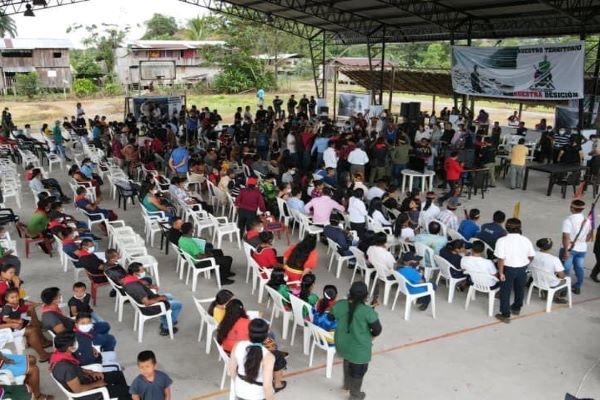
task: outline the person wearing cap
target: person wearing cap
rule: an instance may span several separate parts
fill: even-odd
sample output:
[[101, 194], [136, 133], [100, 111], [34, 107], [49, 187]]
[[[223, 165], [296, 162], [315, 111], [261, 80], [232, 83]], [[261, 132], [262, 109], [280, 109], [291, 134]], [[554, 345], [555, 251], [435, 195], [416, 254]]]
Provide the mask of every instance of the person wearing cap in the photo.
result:
[[345, 212], [344, 207], [336, 201], [331, 198], [332, 194], [332, 190], [329, 188], [324, 188], [320, 197], [315, 197], [305, 205], [304, 210], [306, 214], [310, 214], [312, 211], [312, 223], [315, 225], [324, 226], [328, 224], [333, 210], [336, 210], [341, 213]]
[[457, 230], [459, 225], [457, 216], [455, 215], [455, 211], [460, 205], [459, 201], [455, 198], [451, 198], [448, 202], [446, 209], [441, 211], [437, 214], [435, 218], [444, 224], [445, 224], [448, 229]]
[[572, 268], [574, 269], [576, 277], [576, 281], [573, 285], [573, 293], [580, 294], [584, 276], [584, 266], [587, 249], [587, 242], [592, 241], [593, 233], [591, 223], [587, 217], [582, 213], [586, 205], [583, 200], [578, 199], [571, 201], [570, 208], [571, 215], [564, 220], [562, 224], [562, 238], [561, 259], [563, 260], [566, 276], [569, 276]]
[[50, 370], [54, 379], [68, 391], [75, 394], [84, 392], [99, 388], [106, 387], [109, 397], [121, 400], [131, 399], [128, 386], [122, 371], [100, 372], [96, 372], [83, 368], [73, 354], [77, 351], [78, 346], [75, 334], [72, 332], [60, 332], [54, 339], [55, 351], [50, 358]]
[[432, 220], [436, 218], [436, 217], [441, 211], [439, 207], [435, 204], [435, 200], [437, 196], [434, 192], [431, 191], [426, 193], [426, 199], [424, 203], [422, 203], [420, 216], [426, 225]]
[[240, 235], [243, 237], [248, 222], [256, 217], [258, 211], [263, 213], [267, 210], [262, 193], [256, 188], [257, 179], [253, 177], [248, 177], [246, 183], [248, 187], [241, 189], [239, 195], [236, 197], [235, 204], [238, 209], [238, 227], [240, 230]]
[[440, 251], [447, 243], [447, 237], [443, 235], [439, 222], [435, 221], [431, 221], [428, 225], [427, 232], [423, 232], [419, 234], [414, 237], [414, 243], [421, 243], [427, 246], [433, 250], [438, 255]]
[[468, 218], [462, 221], [461, 222], [458, 228], [458, 232], [463, 236], [466, 241], [469, 241], [479, 233], [481, 227], [477, 223], [480, 217], [480, 213], [479, 209], [473, 209], [469, 210]]
[[498, 272], [493, 262], [485, 257], [485, 244], [480, 240], [475, 240], [472, 245], [472, 254], [461, 258], [460, 267], [467, 275], [468, 284], [472, 285], [471, 274], [478, 274], [488, 277], [488, 285], [491, 291], [498, 288], [500, 284], [497, 278]]
[[[560, 259], [551, 253], [551, 250], [553, 246], [553, 242], [551, 238], [543, 238], [536, 241], [536, 246], [538, 249], [530, 265], [529, 269], [537, 269], [546, 272], [548, 276], [553, 276], [548, 282], [550, 287], [555, 287], [564, 283], [565, 273], [565, 269]], [[564, 304], [568, 302], [563, 298], [566, 293], [559, 293], [558, 296], [554, 300], [555, 303]]]
[[[402, 260], [402, 265], [395, 270], [406, 279], [410, 285], [406, 285], [406, 288], [410, 294], [417, 294], [425, 292], [429, 289], [424, 286], [417, 287], [411, 286], [422, 284], [427, 282], [422, 274], [417, 269], [422, 258], [422, 257], [413, 252], [407, 252], [402, 255], [401, 262]], [[421, 311], [425, 311], [428, 307], [431, 301], [431, 296], [428, 296], [419, 297], [416, 301], [419, 305], [418, 309]]]
[[[527, 267], [535, 255], [535, 250], [530, 240], [526, 237], [522, 235], [521, 222], [518, 218], [511, 218], [506, 221], [505, 226], [508, 234], [497, 241], [495, 246], [494, 255], [497, 259], [498, 275], [500, 282], [500, 313], [495, 316], [498, 320], [506, 323], [510, 322], [511, 314], [519, 315], [523, 304], [524, 293], [527, 280]], [[514, 303], [510, 304], [511, 292], [514, 292]]]
[[369, 305], [365, 304], [368, 294], [368, 290], [365, 282], [353, 282], [347, 299], [337, 301], [331, 310], [332, 314], [337, 322], [337, 326], [334, 336], [335, 340], [336, 352], [343, 360], [343, 389], [350, 392], [349, 400], [365, 400], [366, 394], [360, 390], [372, 356], [373, 339], [381, 334], [382, 328], [377, 312]]

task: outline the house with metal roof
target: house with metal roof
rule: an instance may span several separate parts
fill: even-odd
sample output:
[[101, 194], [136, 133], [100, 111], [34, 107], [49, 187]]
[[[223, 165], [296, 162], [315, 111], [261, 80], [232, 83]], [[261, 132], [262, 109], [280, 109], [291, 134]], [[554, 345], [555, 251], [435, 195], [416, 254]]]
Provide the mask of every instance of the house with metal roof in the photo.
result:
[[1, 74], [0, 89], [3, 93], [12, 93], [15, 88], [16, 75], [32, 72], [37, 72], [39, 79], [39, 87], [46, 89], [71, 89], [72, 78], [70, 60], [70, 50], [73, 46], [69, 39], [36, 38], [5, 38], [0, 40], [0, 70]]

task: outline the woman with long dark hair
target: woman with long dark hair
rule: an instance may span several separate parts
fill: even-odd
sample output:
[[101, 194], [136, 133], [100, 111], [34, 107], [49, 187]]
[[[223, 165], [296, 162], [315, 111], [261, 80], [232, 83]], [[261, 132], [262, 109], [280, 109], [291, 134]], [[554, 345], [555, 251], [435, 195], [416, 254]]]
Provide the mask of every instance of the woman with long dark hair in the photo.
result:
[[334, 332], [337, 326], [337, 322], [331, 311], [332, 307], [335, 305], [338, 293], [337, 288], [333, 285], [326, 285], [323, 290], [323, 297], [317, 302], [312, 311], [313, 317], [313, 323], [323, 329], [332, 333]]
[[230, 353], [234, 345], [239, 341], [248, 339], [248, 329], [250, 321], [246, 313], [243, 303], [238, 299], [231, 299], [227, 304], [225, 308], [225, 314], [217, 329], [217, 341], [227, 353]]
[[383, 212], [383, 203], [381, 197], [376, 197], [371, 200], [369, 207], [369, 212], [368, 210], [369, 215], [373, 220], [374, 222], [378, 223], [382, 226], [391, 226], [392, 222], [388, 220], [385, 216]]
[[363, 400], [367, 395], [360, 390], [371, 359], [373, 338], [381, 334], [382, 328], [378, 315], [372, 307], [365, 304], [368, 294], [368, 290], [364, 282], [353, 282], [347, 299], [336, 302], [331, 311], [338, 324], [335, 333], [336, 352], [343, 358], [344, 389], [351, 391], [349, 400]]
[[312, 306], [316, 304], [319, 298], [313, 291], [314, 286], [316, 281], [316, 276], [312, 273], [308, 273], [303, 276], [300, 286], [300, 291], [298, 297], [302, 300], [308, 303]]
[[229, 290], [225, 289], [221, 289], [216, 295], [214, 300], [209, 306], [207, 313], [213, 317], [217, 323], [221, 323], [225, 315], [226, 307], [230, 300], [234, 298], [234, 294]]
[[[317, 242], [315, 235], [306, 235], [302, 241], [296, 245], [293, 245], [288, 248], [284, 254], [284, 266], [287, 277], [288, 284], [294, 282], [301, 281], [302, 277], [317, 266], [318, 254], [316, 247]], [[291, 286], [297, 287], [297, 283]]]
[[269, 332], [269, 326], [267, 322], [261, 319], [253, 319], [249, 326], [249, 340], [243, 340], [237, 343], [233, 348], [228, 366], [229, 374], [234, 381], [235, 392], [237, 399], [250, 400], [273, 400], [275, 391], [273, 385], [275, 357], [263, 346], [263, 342], [268, 338]]
[[282, 296], [289, 307], [290, 295], [290, 289], [287, 284], [286, 279], [286, 274], [283, 268], [278, 267], [273, 269], [266, 285], [277, 291]]

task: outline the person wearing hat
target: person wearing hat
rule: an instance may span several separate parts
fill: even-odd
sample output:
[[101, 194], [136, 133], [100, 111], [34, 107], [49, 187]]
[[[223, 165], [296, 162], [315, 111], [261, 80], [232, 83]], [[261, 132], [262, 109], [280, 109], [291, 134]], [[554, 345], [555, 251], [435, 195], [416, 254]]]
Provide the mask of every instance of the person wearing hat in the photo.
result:
[[[493, 257], [497, 258], [498, 276], [500, 280], [500, 312], [495, 317], [499, 320], [505, 323], [510, 323], [511, 314], [519, 316], [523, 303], [524, 295], [527, 279], [527, 267], [533, 259], [535, 255], [535, 251], [530, 240], [522, 234], [521, 226], [521, 221], [516, 218], [511, 218], [506, 221], [505, 227], [508, 235], [497, 239]], [[514, 292], [514, 302], [510, 305], [510, 297], [512, 292]]]
[[[529, 269], [537, 269], [546, 272], [548, 276], [553, 276], [549, 282], [549, 287], [555, 287], [563, 283], [566, 276], [564, 271], [566, 271], [560, 259], [551, 253], [551, 250], [553, 246], [553, 242], [551, 238], [543, 238], [536, 241], [536, 246], [538, 249], [530, 265]], [[568, 303], [564, 298], [566, 291], [561, 291], [555, 299], [554, 297], [554, 302], [560, 304]]]
[[[420, 286], [416, 287], [411, 285], [419, 285], [427, 282], [422, 274], [418, 270], [419, 264], [422, 259], [422, 257], [413, 252], [407, 252], [402, 255], [401, 262], [402, 260], [402, 265], [395, 270], [406, 279], [410, 285], [406, 285], [406, 288], [410, 294], [418, 294], [426, 292], [428, 288], [424, 286]], [[424, 296], [417, 299], [418, 309], [421, 311], [425, 311], [428, 307], [431, 301], [431, 296]]]
[[421, 217], [427, 225], [431, 220], [435, 219], [440, 212], [440, 208], [435, 204], [435, 200], [437, 197], [436, 193], [432, 191], [426, 193], [426, 197], [425, 201], [421, 206]]
[[131, 399], [128, 386], [122, 371], [103, 372], [95, 372], [81, 367], [80, 363], [73, 354], [78, 348], [76, 337], [74, 333], [66, 331], [57, 334], [54, 340], [55, 351], [50, 358], [50, 370], [54, 378], [66, 389], [70, 392], [75, 394], [92, 390], [97, 388], [106, 387], [110, 398], [115, 398], [120, 400]]
[[361, 400], [366, 398], [366, 394], [361, 389], [363, 380], [371, 360], [373, 339], [381, 334], [382, 328], [377, 312], [369, 305], [365, 304], [368, 294], [368, 290], [365, 282], [353, 282], [347, 299], [337, 301], [331, 310], [332, 314], [337, 322], [337, 327], [335, 331], [335, 338], [336, 352], [343, 360], [343, 390], [349, 390], [349, 400]]
[[437, 214], [435, 218], [444, 224], [445, 224], [448, 229], [457, 230], [459, 225], [457, 216], [455, 214], [455, 210], [461, 205], [457, 198], [451, 198], [448, 202], [446, 209], [441, 211]]
[[577, 199], [571, 202], [570, 207], [571, 215], [564, 220], [562, 224], [562, 241], [561, 258], [563, 262], [566, 276], [569, 276], [572, 268], [574, 268], [577, 280], [573, 286], [573, 293], [580, 294], [584, 276], [584, 265], [587, 248], [587, 242], [591, 241], [593, 237], [593, 232], [591, 223], [587, 217], [583, 215], [583, 211], [586, 205], [583, 200]]
[[243, 238], [247, 223], [255, 218], [258, 212], [264, 213], [266, 210], [265, 202], [262, 194], [256, 186], [258, 180], [254, 177], [248, 177], [246, 183], [246, 188], [241, 189], [239, 195], [236, 197], [235, 204], [238, 209], [238, 227], [240, 230], [240, 234]]
[[458, 232], [463, 236], [466, 241], [469, 241], [479, 233], [481, 227], [477, 223], [480, 217], [480, 213], [479, 209], [473, 209], [469, 210], [468, 218], [462, 221], [461, 222], [458, 228]]

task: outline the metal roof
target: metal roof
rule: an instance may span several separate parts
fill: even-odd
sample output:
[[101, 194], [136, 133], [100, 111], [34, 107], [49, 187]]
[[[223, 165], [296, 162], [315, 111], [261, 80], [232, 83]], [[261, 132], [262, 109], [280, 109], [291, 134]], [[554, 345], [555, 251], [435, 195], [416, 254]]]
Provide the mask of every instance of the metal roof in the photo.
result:
[[198, 49], [209, 46], [224, 46], [226, 42], [222, 41], [212, 40], [202, 41], [180, 40], [134, 40], [127, 45], [133, 49], [168, 50], [175, 50]]
[[590, 34], [600, 32], [600, 0], [400, 0], [179, 0], [216, 11], [267, 24], [307, 38], [323, 32], [330, 34], [333, 41], [342, 44], [353, 44], [382, 41], [395, 42], [429, 41], [474, 38], [543, 37], [565, 35], [579, 35], [584, 32]]
[[37, 49], [69, 49], [73, 48], [73, 45], [69, 39], [49, 38], [5, 38], [0, 40], [0, 49], [30, 50]]

